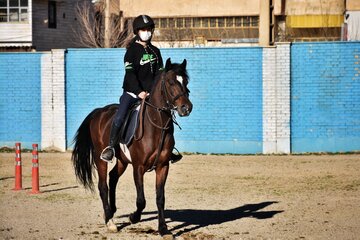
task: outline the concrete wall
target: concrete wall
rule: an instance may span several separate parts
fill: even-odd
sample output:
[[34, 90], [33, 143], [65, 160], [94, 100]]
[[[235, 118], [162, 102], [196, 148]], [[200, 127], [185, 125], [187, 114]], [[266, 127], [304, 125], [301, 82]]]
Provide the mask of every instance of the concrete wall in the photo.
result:
[[181, 16], [191, 17], [192, 16], [201, 16], [205, 17], [210, 16], [242, 16], [259, 15], [260, 0], [253, 1], [243, 0], [225, 0], [221, 1], [215, 0], [195, 0], [175, 1], [159, 0], [155, 1], [147, 0], [140, 1], [132, 0], [120, 0], [120, 8], [124, 13], [124, 17], [135, 17], [141, 14], [148, 14], [149, 16], [156, 17]]
[[359, 11], [360, 9], [360, 1], [356, 0], [347, 0], [346, 3], [346, 10], [351, 11]]

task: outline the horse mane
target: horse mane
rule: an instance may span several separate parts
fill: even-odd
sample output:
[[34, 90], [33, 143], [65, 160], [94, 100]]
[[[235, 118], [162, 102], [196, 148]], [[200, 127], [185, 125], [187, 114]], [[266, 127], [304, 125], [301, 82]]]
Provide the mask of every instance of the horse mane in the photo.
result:
[[189, 78], [187, 70], [181, 67], [183, 65], [176, 63], [172, 63], [170, 69], [164, 71], [166, 71], [166, 72], [171, 70], [174, 71], [176, 75], [182, 76], [182, 77], [187, 79], [189, 82]]
[[[185, 68], [181, 67], [185, 65], [177, 63], [171, 63], [169, 59], [167, 60], [170, 62], [167, 62], [166, 67], [160, 73], [155, 76], [155, 80], [151, 91], [152, 93], [154, 89], [158, 84], [162, 78], [163, 75], [172, 70], [175, 74], [183, 77], [187, 82], [188, 84], [189, 80], [189, 76], [185, 66]], [[187, 91], [189, 92], [188, 88]]]

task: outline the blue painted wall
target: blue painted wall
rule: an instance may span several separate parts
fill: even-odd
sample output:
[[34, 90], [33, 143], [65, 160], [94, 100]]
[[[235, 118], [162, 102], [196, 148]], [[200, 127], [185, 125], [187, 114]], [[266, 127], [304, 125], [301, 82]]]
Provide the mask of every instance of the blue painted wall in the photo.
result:
[[360, 150], [360, 80], [359, 76], [360, 72], [360, 43], [328, 42], [330, 43], [310, 43], [292, 44], [291, 49], [291, 144], [292, 152], [332, 152]]
[[[188, 61], [188, 69], [190, 76], [190, 97], [194, 105], [193, 113], [187, 118], [177, 118], [183, 130], [176, 129], [175, 135], [179, 151], [213, 153], [262, 153], [262, 48], [226, 48], [162, 49], [163, 60], [171, 57], [173, 62], [181, 62], [185, 57]], [[360, 149], [360, 42], [331, 42], [327, 43], [294, 43], [291, 47], [291, 147], [293, 153], [355, 151]], [[0, 146], [12, 146], [19, 140], [25, 148], [31, 148], [32, 143], [41, 143], [41, 53], [0, 53]], [[66, 56], [66, 135], [68, 148], [72, 148], [72, 139], [77, 129], [87, 114], [95, 108], [118, 102], [124, 74], [123, 59], [125, 49], [68, 49]]]
[[[177, 129], [175, 134], [176, 138], [176, 147], [181, 151], [193, 152], [232, 153], [262, 153], [262, 48], [212, 48], [210, 49], [162, 49], [164, 63], [169, 56], [175, 62], [182, 62], [185, 57], [188, 62], [188, 71], [190, 75], [190, 95], [194, 105], [192, 114], [186, 118], [177, 118], [183, 130]], [[72, 139], [81, 122], [92, 109], [112, 103], [117, 103], [120, 95], [124, 73], [123, 62], [123, 57], [125, 53], [124, 49], [110, 50], [89, 50], [69, 49], [66, 58], [66, 65], [67, 137], [67, 145], [71, 148]]]
[[119, 97], [122, 92], [122, 85], [124, 73], [123, 61], [124, 49], [68, 49], [66, 56], [66, 128], [67, 144], [68, 148], [72, 148], [72, 144], [73, 138], [77, 130], [81, 123], [85, 118], [93, 109], [114, 103], [118, 103]]
[[0, 53], [0, 146], [14, 147], [14, 142], [21, 142], [23, 148], [32, 148], [32, 143], [38, 143], [40, 148], [41, 138], [41, 53]]
[[262, 48], [213, 48], [205, 49], [201, 48], [199, 49], [162, 49], [164, 61], [169, 57], [176, 62], [182, 62], [185, 57], [188, 62], [188, 71], [190, 75], [190, 80], [189, 87], [191, 92], [190, 97], [194, 105], [193, 111], [189, 117], [185, 118], [177, 118], [183, 130], [175, 132], [176, 146], [180, 151], [210, 153], [262, 153]]

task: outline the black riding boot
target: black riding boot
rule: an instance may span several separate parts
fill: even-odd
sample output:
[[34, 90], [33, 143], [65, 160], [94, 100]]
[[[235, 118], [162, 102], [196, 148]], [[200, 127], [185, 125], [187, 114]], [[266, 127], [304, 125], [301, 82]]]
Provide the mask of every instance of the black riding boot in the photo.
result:
[[111, 162], [115, 154], [115, 150], [114, 148], [116, 145], [118, 141], [118, 135], [120, 127], [119, 127], [113, 123], [112, 124], [110, 134], [110, 139], [109, 146], [106, 147], [102, 152], [100, 156], [101, 159], [107, 162]]

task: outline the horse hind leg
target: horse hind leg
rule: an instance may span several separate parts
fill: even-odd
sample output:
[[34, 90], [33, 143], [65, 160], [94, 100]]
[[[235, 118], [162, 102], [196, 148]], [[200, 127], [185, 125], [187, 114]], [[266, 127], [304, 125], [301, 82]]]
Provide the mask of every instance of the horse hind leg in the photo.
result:
[[117, 232], [117, 228], [112, 219], [114, 214], [110, 206], [109, 201], [109, 188], [107, 182], [107, 171], [108, 167], [106, 162], [102, 161], [99, 157], [100, 155], [100, 151], [95, 151], [96, 156], [95, 156], [98, 175], [98, 188], [103, 207], [105, 224], [106, 224], [109, 231], [113, 232]]
[[116, 164], [110, 172], [109, 175], [109, 186], [110, 190], [109, 193], [110, 207], [113, 214], [117, 211], [116, 202], [116, 188], [118, 181], [120, 177], [125, 171], [127, 167], [128, 163], [124, 163], [120, 160], [118, 160], [117, 159]]

